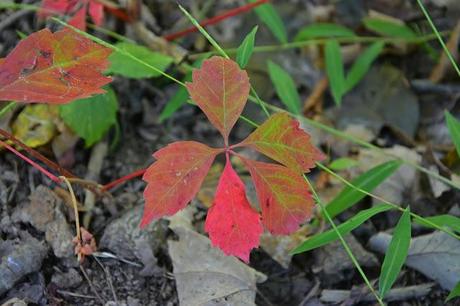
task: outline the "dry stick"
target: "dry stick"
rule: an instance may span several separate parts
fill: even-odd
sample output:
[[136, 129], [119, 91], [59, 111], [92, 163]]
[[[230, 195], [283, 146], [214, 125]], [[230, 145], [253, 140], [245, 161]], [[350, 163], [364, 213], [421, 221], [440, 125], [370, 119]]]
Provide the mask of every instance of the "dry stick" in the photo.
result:
[[[76, 230], [76, 236], [79, 244], [82, 241], [81, 236], [80, 226], [78, 209], [77, 205], [77, 201], [72, 187], [70, 183], [67, 179], [66, 177], [62, 176], [58, 177], [63, 180], [66, 184], [68, 188], [71, 195], [73, 207], [74, 209], [75, 222]], [[81, 254], [80, 251], [77, 255], [78, 262], [81, 262]]]
[[[199, 23], [203, 27], [216, 24], [224, 20], [241, 14], [247, 12], [260, 5], [264, 4], [268, 2], [268, 0], [260, 0], [255, 2], [244, 5], [243, 6], [228, 10], [223, 13], [213, 17], [205, 20]], [[163, 38], [169, 41], [177, 39], [191, 33], [198, 31], [198, 27], [193, 26], [183, 30], [175, 33], [164, 35]]]
[[16, 145], [20, 147], [33, 157], [39, 160], [45, 164], [47, 166], [52, 169], [53, 169], [61, 174], [61, 175], [72, 178], [76, 176], [56, 163], [50, 160], [37, 151], [31, 148], [22, 142], [13, 135], [6, 131], [0, 128], [0, 135], [1, 135], [11, 141]]

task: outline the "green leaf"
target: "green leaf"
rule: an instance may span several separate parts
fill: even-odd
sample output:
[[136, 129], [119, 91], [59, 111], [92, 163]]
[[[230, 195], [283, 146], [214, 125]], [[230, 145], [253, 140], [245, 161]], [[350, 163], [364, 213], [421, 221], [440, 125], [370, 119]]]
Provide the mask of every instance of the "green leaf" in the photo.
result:
[[[358, 227], [373, 216], [382, 212], [390, 210], [392, 207], [386, 204], [381, 204], [371, 208], [361, 211], [353, 217], [341, 224], [337, 226], [337, 230], [342, 236], [347, 234]], [[296, 254], [308, 251], [322, 246], [330, 243], [340, 238], [337, 233], [337, 232], [332, 229], [325, 232], [316, 235], [309, 238], [294, 249], [290, 254]]]
[[383, 298], [388, 291], [389, 291], [396, 280], [405, 261], [408, 253], [411, 239], [411, 227], [410, 212], [409, 208], [406, 208], [394, 230], [393, 236], [386, 252], [379, 279], [379, 286], [380, 296]]
[[325, 57], [326, 71], [329, 81], [331, 92], [334, 99], [336, 105], [340, 105], [341, 101], [345, 88], [345, 80], [344, 73], [343, 62], [340, 50], [340, 44], [335, 40], [331, 40], [326, 43], [325, 48]]
[[294, 41], [305, 41], [311, 39], [319, 38], [340, 37], [356, 37], [355, 33], [351, 30], [343, 26], [337, 24], [327, 23], [317, 23], [301, 28], [294, 38]]
[[339, 158], [333, 161], [329, 166], [330, 169], [337, 171], [348, 169], [356, 166], [359, 163], [355, 160], [350, 158], [344, 157], [343, 158]]
[[[397, 170], [402, 163], [399, 161], [393, 160], [379, 165], [371, 169], [358, 177], [351, 182], [353, 185], [367, 192], [371, 192], [374, 189]], [[365, 194], [358, 190], [347, 185], [326, 207], [326, 209], [332, 218], [349, 208], [365, 197]]]
[[424, 217], [422, 221], [422, 219], [415, 218], [414, 221], [419, 224], [426, 227], [436, 229], [434, 226], [425, 221], [426, 220], [431, 222], [435, 224], [440, 227], [449, 227], [455, 231], [460, 233], [460, 218], [457, 217], [452, 215], [444, 214], [446, 215], [441, 215], [429, 217]]
[[236, 60], [240, 67], [243, 68], [246, 66], [253, 52], [254, 45], [256, 32], [257, 32], [258, 26], [255, 26], [252, 30], [245, 38], [239, 47], [238, 47], [236, 56]]
[[363, 18], [363, 22], [366, 28], [372, 31], [377, 33], [382, 36], [396, 37], [400, 38], [411, 39], [417, 37], [416, 33], [412, 29], [406, 25], [379, 18]]
[[460, 121], [453, 116], [447, 111], [445, 111], [445, 116], [447, 124], [448, 129], [452, 140], [456, 148], [456, 150], [459, 157], [460, 155]]
[[[285, 27], [281, 18], [275, 9], [270, 3], [267, 3], [256, 7], [255, 6], [254, 10], [257, 15], [262, 22], [267, 25], [267, 26], [276, 38], [282, 43], [287, 43], [288, 39], [287, 38], [287, 33]], [[249, 0], [252, 4], [258, 0]]]
[[297, 91], [296, 86], [293, 80], [289, 74], [278, 65], [269, 60], [268, 66], [270, 78], [281, 101], [285, 104], [289, 111], [295, 114], [301, 114], [301, 101]]
[[79, 136], [84, 139], [87, 147], [91, 146], [103, 137], [112, 125], [116, 123], [116, 113], [118, 109], [117, 97], [114, 92], [110, 87], [106, 87], [107, 92], [102, 94], [83, 99], [76, 100], [70, 103], [66, 104], [60, 106], [60, 114], [65, 123]]
[[452, 299], [460, 296], [460, 282], [457, 283], [457, 284], [452, 290], [447, 297], [445, 301], [446, 302], [450, 301]]
[[345, 92], [347, 92], [359, 83], [359, 82], [365, 75], [368, 71], [371, 65], [378, 56], [382, 50], [384, 46], [384, 42], [375, 42], [364, 51], [355, 61], [346, 77], [345, 84]]
[[189, 97], [189, 94], [186, 88], [182, 86], [180, 86], [176, 92], [166, 104], [159, 116], [159, 122], [162, 123], [167, 119], [171, 117], [181, 106], [185, 104]]
[[[109, 57], [111, 65], [107, 72], [116, 74], [130, 78], [147, 78], [160, 76], [161, 74], [149, 68], [118, 52], [114, 52]], [[120, 42], [115, 45], [116, 47], [128, 52], [133, 56], [143, 60], [143, 61], [164, 72], [168, 66], [173, 62], [172, 58], [161, 53], [151, 51], [151, 50], [143, 46], [124, 42]]]

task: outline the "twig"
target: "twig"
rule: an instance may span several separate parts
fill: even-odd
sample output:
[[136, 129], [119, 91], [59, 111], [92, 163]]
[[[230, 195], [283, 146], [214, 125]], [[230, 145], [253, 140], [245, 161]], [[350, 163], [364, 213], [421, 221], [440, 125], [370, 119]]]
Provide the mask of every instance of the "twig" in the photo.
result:
[[[78, 242], [82, 242], [81, 235], [80, 225], [79, 218], [79, 214], [78, 210], [77, 201], [72, 187], [70, 183], [67, 179], [67, 178], [63, 176], [59, 177], [59, 178], [65, 182], [70, 193], [74, 210], [75, 220], [76, 231], [76, 235]], [[77, 253], [77, 256], [78, 262], [81, 262], [81, 253]]]
[[102, 305], [105, 305], [105, 302], [99, 294], [94, 286], [94, 285], [90, 279], [86, 271], [82, 265], [80, 264], [79, 266], [81, 271], [88, 283], [91, 289], [96, 296], [98, 300], [99, 300]]
[[102, 187], [102, 191], [107, 191], [125, 182], [137, 177], [144, 175], [144, 174], [146, 171], [146, 169], [141, 169], [136, 171], [135, 171], [118, 179], [107, 184]]

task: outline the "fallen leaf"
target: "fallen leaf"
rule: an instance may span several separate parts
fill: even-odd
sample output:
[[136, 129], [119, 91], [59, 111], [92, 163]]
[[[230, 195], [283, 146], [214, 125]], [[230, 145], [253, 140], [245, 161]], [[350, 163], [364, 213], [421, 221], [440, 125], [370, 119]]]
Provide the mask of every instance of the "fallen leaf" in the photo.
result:
[[[434, 233], [417, 237], [412, 239], [409, 251], [405, 264], [409, 267], [418, 271], [431, 279], [436, 280], [445, 290], [452, 290], [460, 280], [460, 241], [442, 232], [434, 232]], [[391, 235], [384, 233], [379, 233], [370, 238], [369, 243], [371, 248], [381, 253], [385, 253], [391, 240]]]
[[104, 93], [101, 87], [110, 82], [112, 79], [101, 74], [109, 65], [107, 58], [110, 54], [111, 50], [95, 43], [90, 40], [71, 30], [65, 29], [52, 33], [46, 28], [20, 41], [18, 45], [13, 49], [0, 66], [0, 100], [14, 100], [26, 103], [37, 102], [56, 104], [66, 103], [76, 99], [89, 97], [94, 94]]
[[204, 236], [193, 231], [178, 227], [173, 229], [175, 233], [179, 236], [179, 241], [168, 241], [169, 253], [172, 261], [179, 299], [181, 305], [199, 306], [206, 305], [255, 305], [255, 296], [257, 291], [256, 283], [265, 281], [266, 276], [244, 264], [235, 258], [226, 256], [218, 249], [212, 247], [210, 241]]
[[232, 167], [228, 155], [225, 167], [218, 184], [213, 205], [208, 211], [205, 225], [205, 229], [208, 233], [213, 245], [219, 247], [225, 254], [237, 256], [248, 263], [250, 251], [254, 248], [258, 247], [260, 236], [263, 231], [259, 215], [256, 211], [252, 209], [246, 197], [245, 188], [244, 184]]

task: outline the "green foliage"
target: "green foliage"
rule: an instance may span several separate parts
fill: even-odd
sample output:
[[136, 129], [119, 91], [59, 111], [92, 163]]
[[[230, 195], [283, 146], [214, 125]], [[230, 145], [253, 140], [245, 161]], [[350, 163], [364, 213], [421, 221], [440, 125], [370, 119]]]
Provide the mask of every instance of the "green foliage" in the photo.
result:
[[[253, 9], [259, 18], [270, 30], [273, 34], [279, 41], [279, 42], [284, 44], [288, 42], [287, 33], [284, 24], [281, 18], [278, 14], [275, 8], [270, 3], [266, 3]], [[250, 0], [250, 2], [255, 2], [258, 0]]]
[[[186, 88], [181, 86], [178, 89], [168, 102], [167, 102], [165, 106], [160, 114], [159, 119], [160, 123], [162, 123], [167, 119], [171, 117], [181, 106], [185, 104], [189, 97], [189, 95], [186, 89]], [[186, 78], [187, 81], [191, 80], [191, 76]]]
[[456, 148], [456, 150], [459, 157], [460, 155], [460, 121], [453, 116], [447, 111], [445, 111], [445, 117], [448, 129], [452, 140]]
[[296, 88], [294, 81], [288, 73], [282, 68], [278, 65], [269, 60], [268, 64], [269, 74], [272, 82], [273, 82], [276, 91], [282, 102], [285, 104], [289, 111], [295, 114], [301, 114], [301, 101]]
[[336, 171], [345, 170], [356, 166], [359, 163], [355, 160], [350, 158], [344, 157], [343, 158], [339, 158], [333, 161], [329, 166], [329, 168]]
[[236, 56], [236, 60], [240, 67], [243, 68], [246, 66], [253, 52], [255, 40], [255, 36], [258, 28], [258, 26], [255, 26], [251, 31], [245, 38], [239, 47], [238, 47]]
[[340, 46], [336, 40], [331, 40], [326, 43], [325, 48], [325, 56], [326, 72], [328, 77], [331, 90], [336, 105], [341, 105], [341, 99], [345, 91], [345, 78], [344, 73], [343, 62], [340, 49]]
[[460, 283], [459, 281], [449, 294], [446, 299], [445, 302], [447, 302], [451, 300], [460, 296]]
[[430, 222], [434, 224], [439, 227], [448, 227], [457, 232], [460, 233], [460, 218], [456, 217], [457, 216], [450, 215], [444, 214], [446, 215], [441, 215], [429, 217], [426, 217], [422, 219], [417, 219], [419, 218], [414, 219], [415, 222], [426, 227], [435, 229], [436, 227], [429, 223]]
[[79, 136], [84, 139], [87, 147], [91, 146], [103, 137], [111, 126], [116, 123], [116, 113], [118, 109], [118, 105], [116, 96], [113, 90], [109, 87], [106, 87], [107, 93], [98, 95], [92, 97], [73, 101], [73, 102], [60, 106], [60, 114], [65, 123]]
[[[356, 215], [343, 223], [337, 226], [337, 230], [342, 236], [347, 234], [358, 227], [373, 216], [382, 212], [390, 210], [392, 207], [386, 204], [381, 204], [371, 208], [361, 211]], [[329, 230], [322, 233], [316, 235], [309, 238], [304, 242], [295, 248], [291, 253], [296, 254], [308, 251], [322, 246], [330, 243], [340, 238], [335, 230]]]
[[415, 32], [411, 28], [406, 25], [379, 18], [364, 18], [363, 21], [365, 27], [370, 30], [377, 33], [382, 36], [394, 37], [398, 38], [411, 39], [417, 36]]
[[[390, 161], [379, 165], [371, 169], [350, 182], [355, 186], [367, 192], [369, 192], [373, 190], [398, 169], [401, 163], [398, 161]], [[347, 185], [325, 208], [332, 218], [349, 208], [365, 197], [365, 194], [358, 190]]]
[[388, 291], [389, 291], [396, 280], [405, 261], [409, 250], [411, 235], [411, 221], [409, 208], [406, 208], [394, 230], [393, 236], [386, 252], [379, 279], [379, 289], [382, 299]]
[[346, 77], [344, 93], [349, 91], [359, 83], [359, 82], [365, 75], [368, 71], [370, 69], [371, 65], [381, 52], [384, 46], [384, 42], [375, 42], [366, 49], [355, 61], [351, 68]]
[[327, 23], [317, 23], [301, 28], [294, 38], [294, 41], [304, 41], [317, 38], [342, 37], [354, 37], [357, 35], [353, 31], [343, 26], [337, 24]]
[[[116, 74], [130, 78], [144, 78], [157, 77], [161, 75], [158, 71], [155, 71], [148, 67], [119, 52], [113, 52], [109, 58], [111, 65], [107, 72]], [[124, 42], [118, 42], [115, 46], [120, 49], [131, 54], [133, 56], [140, 59], [144, 62], [164, 72], [173, 61], [172, 58], [161, 53], [151, 51], [151, 50], [143, 46]]]

